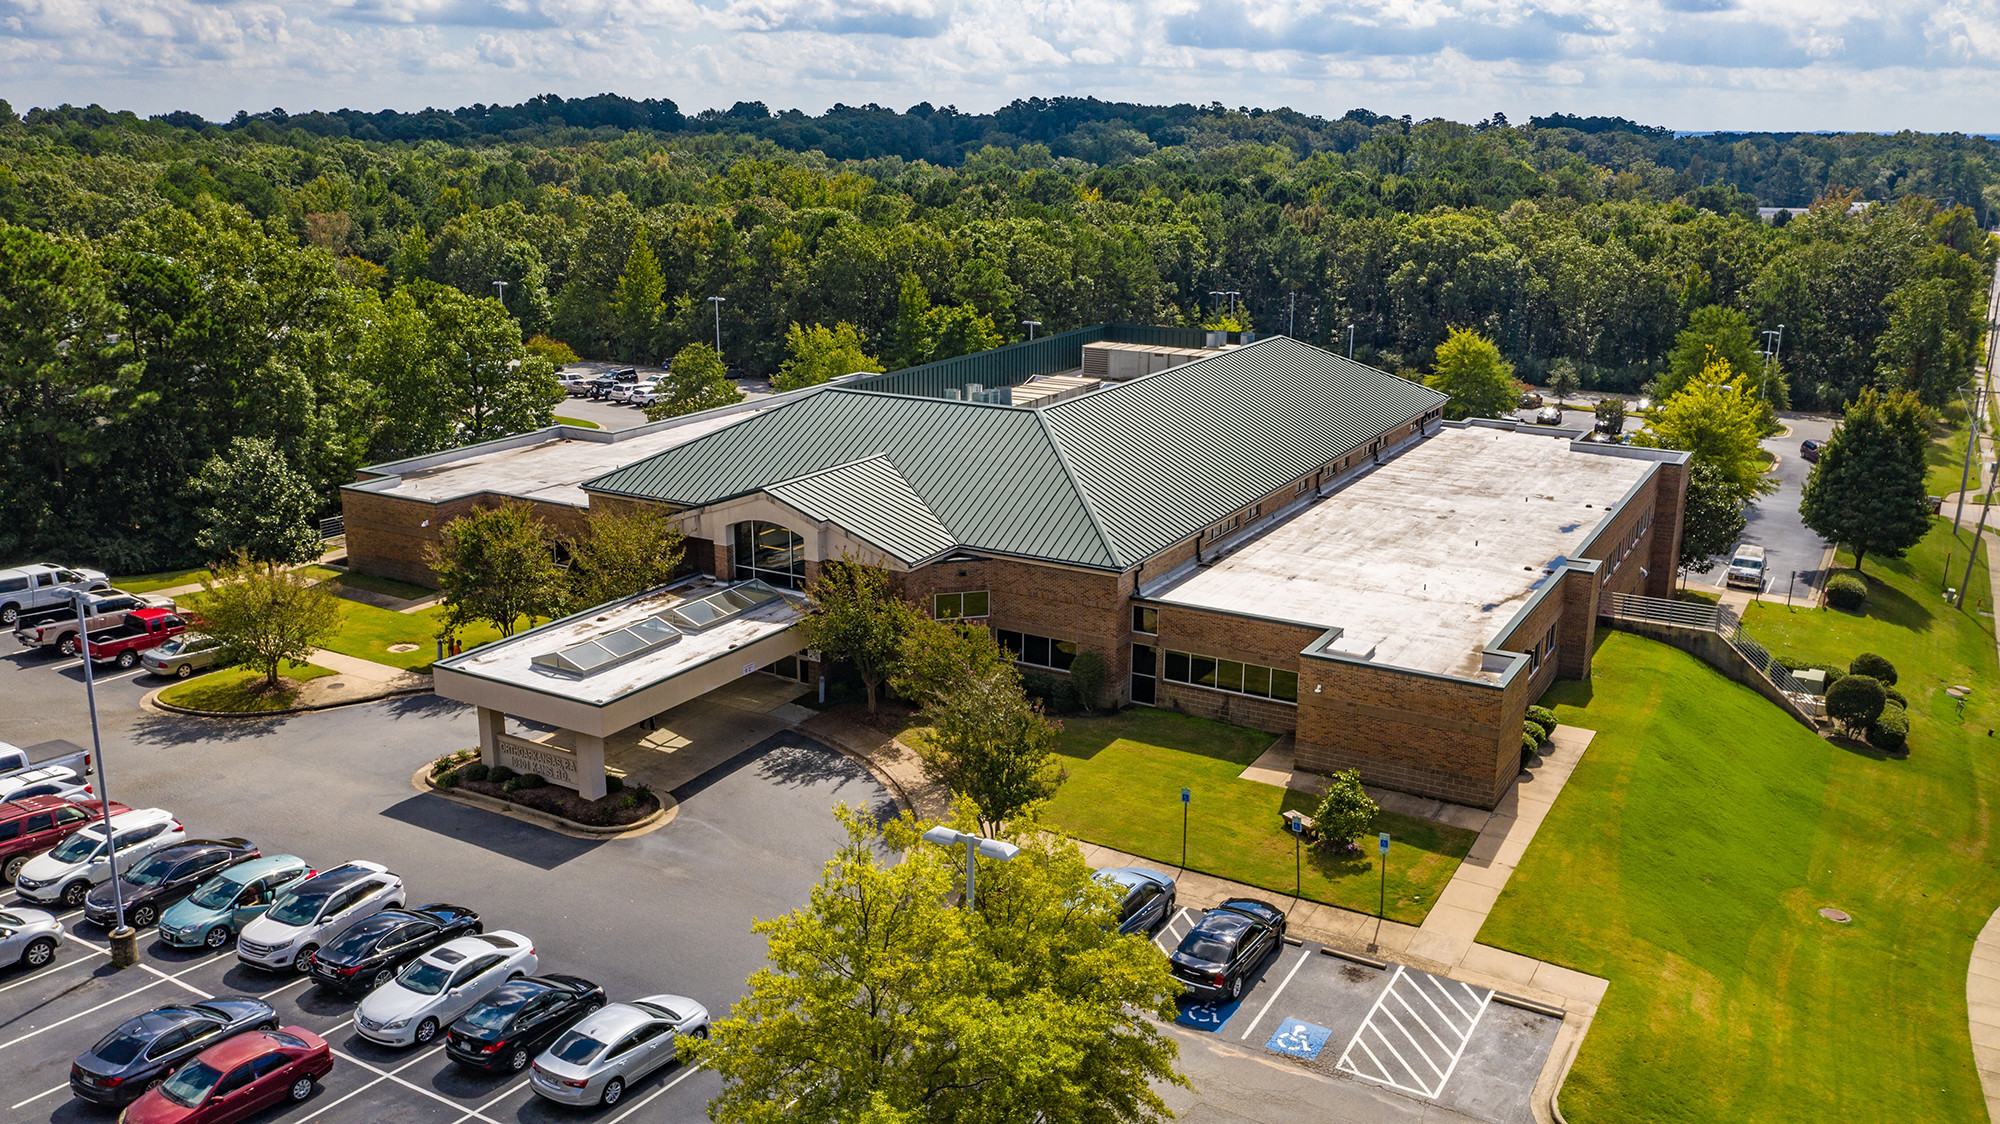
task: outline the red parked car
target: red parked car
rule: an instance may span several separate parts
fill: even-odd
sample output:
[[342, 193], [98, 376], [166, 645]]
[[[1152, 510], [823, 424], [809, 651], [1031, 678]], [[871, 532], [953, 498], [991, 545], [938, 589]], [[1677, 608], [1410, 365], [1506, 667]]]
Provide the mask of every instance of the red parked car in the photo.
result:
[[234, 1124], [280, 1102], [303, 1102], [311, 1096], [318, 1080], [330, 1072], [333, 1062], [327, 1042], [303, 1027], [293, 1026], [277, 1030], [240, 1034], [211, 1047], [181, 1065], [170, 1078], [141, 1095], [119, 1117], [121, 1124]]
[[[0, 876], [9, 887], [30, 859], [48, 851], [87, 825], [100, 822], [103, 812], [101, 803], [73, 801], [63, 797], [44, 795], [0, 803]], [[133, 810], [114, 800], [110, 812], [115, 815]]]

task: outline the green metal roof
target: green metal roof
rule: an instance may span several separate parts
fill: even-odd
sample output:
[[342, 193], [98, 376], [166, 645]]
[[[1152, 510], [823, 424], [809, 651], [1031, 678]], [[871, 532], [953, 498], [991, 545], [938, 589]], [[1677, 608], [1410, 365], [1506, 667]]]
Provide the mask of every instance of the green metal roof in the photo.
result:
[[815, 520], [830, 522], [881, 548], [907, 564], [916, 565], [959, 545], [885, 455], [879, 455], [763, 488], [764, 492]]
[[585, 489], [696, 507], [762, 490], [848, 529], [909, 562], [934, 556], [951, 545], [1120, 571], [1442, 403], [1445, 395], [1281, 336], [1035, 410], [829, 387], [588, 482]]

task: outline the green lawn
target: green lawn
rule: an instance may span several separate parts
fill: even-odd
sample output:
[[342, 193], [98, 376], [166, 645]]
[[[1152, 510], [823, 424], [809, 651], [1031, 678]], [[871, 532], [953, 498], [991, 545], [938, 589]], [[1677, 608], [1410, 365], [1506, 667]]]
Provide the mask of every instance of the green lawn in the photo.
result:
[[204, 566], [188, 569], [110, 578], [111, 584], [120, 589], [135, 593], [144, 593], [166, 588], [197, 583], [210, 576], [208, 568]]
[[[402, 613], [343, 599], [340, 603], [342, 624], [338, 633], [323, 646], [329, 650], [410, 670], [426, 671], [436, 659], [439, 606], [413, 613]], [[499, 638], [498, 630], [482, 623], [460, 631], [461, 646], [469, 648]], [[407, 652], [390, 652], [389, 647], [399, 644], [415, 644], [417, 649]]]
[[[1968, 1041], [1965, 984], [1970, 945], [2000, 900], [1999, 851], [1991, 823], [2000, 759], [1986, 733], [2000, 715], [1991, 622], [1945, 605], [1935, 592], [1950, 528], [1944, 524], [1903, 563], [1868, 562], [1875, 598], [1866, 615], [1753, 604], [1750, 627], [1777, 654], [1830, 663], [1872, 649], [1895, 662], [1912, 703], [1909, 757], [1900, 760], [1823, 741], [1751, 692], [1678, 650], [1620, 633], [1601, 633], [1590, 682], [1560, 682], [1545, 699], [1563, 721], [1599, 732], [1480, 934], [1479, 940], [1611, 979], [1611, 988], [1561, 1094], [1571, 1124], [1623, 1121], [1983, 1121], [1986, 1112]], [[1976, 691], [1962, 721], [1940, 688], [1969, 681]], [[1839, 926], [1816, 915], [1828, 905], [1851, 913], [1853, 924]]]
[[224, 668], [175, 684], [162, 692], [160, 698], [163, 702], [195, 709], [241, 713], [252, 713], [285, 709], [295, 703], [302, 682], [334, 674], [331, 670], [315, 665], [286, 662], [281, 665], [281, 690], [274, 692], [263, 691], [264, 678], [261, 672], [238, 667]]
[[[1068, 777], [1049, 807], [1049, 822], [1082, 839], [1142, 856], [1169, 868], [1180, 867], [1182, 836], [1181, 787], [1192, 789], [1187, 825], [1187, 867], [1289, 896], [1295, 885], [1294, 843], [1279, 817], [1284, 809], [1311, 811], [1311, 798], [1274, 786], [1239, 779], [1238, 774], [1275, 741], [1273, 735], [1162, 710], [1134, 708], [1109, 717], [1066, 718], [1059, 746]], [[1385, 812], [1375, 826], [1396, 838], [1388, 874], [1388, 918], [1419, 924], [1477, 836], [1474, 832]], [[1371, 913], [1376, 909], [1378, 871], [1371, 846], [1357, 857], [1340, 860], [1306, 851], [1302, 877], [1304, 897]]]

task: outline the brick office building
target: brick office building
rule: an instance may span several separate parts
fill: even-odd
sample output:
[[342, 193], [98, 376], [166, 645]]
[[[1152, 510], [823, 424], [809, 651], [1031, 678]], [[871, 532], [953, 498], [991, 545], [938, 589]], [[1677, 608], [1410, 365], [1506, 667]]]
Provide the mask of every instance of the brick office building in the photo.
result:
[[1517, 772], [1522, 713], [1556, 676], [1587, 677], [1599, 594], [1608, 591], [1669, 595], [1677, 558], [1687, 454], [1578, 443], [1570, 433], [1499, 423], [1442, 423], [1441, 394], [1289, 339], [1277, 337], [1034, 408], [834, 386], [798, 395], [581, 484], [592, 507], [650, 503], [675, 512], [697, 569], [714, 576], [803, 589], [823, 560], [848, 556], [894, 571], [908, 597], [937, 616], [982, 619], [1025, 666], [1061, 675], [1080, 650], [1096, 651], [1111, 668], [1116, 702], [1170, 707], [1296, 736], [1302, 769], [1358, 768], [1370, 783], [1490, 808]]

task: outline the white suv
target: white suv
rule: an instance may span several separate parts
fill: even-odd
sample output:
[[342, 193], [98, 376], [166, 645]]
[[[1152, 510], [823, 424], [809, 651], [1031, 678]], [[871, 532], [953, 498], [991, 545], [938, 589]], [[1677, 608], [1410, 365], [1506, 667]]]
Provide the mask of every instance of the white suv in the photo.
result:
[[400, 879], [377, 863], [353, 861], [292, 885], [279, 895], [264, 914], [249, 922], [240, 932], [237, 948], [238, 960], [247, 965], [272, 970], [308, 970], [311, 959], [327, 935], [382, 910], [404, 905], [406, 892]]
[[[40, 904], [60, 903], [66, 908], [80, 908], [91, 889], [109, 879], [111, 858], [105, 847], [105, 825], [99, 821], [72, 834], [53, 850], [28, 862], [18, 873], [14, 886], [23, 899]], [[110, 824], [121, 870], [156, 850], [184, 840], [184, 828], [171, 813], [156, 807], [114, 814]]]
[[610, 392], [610, 397], [613, 401], [637, 405], [642, 405], [651, 401], [656, 392], [657, 383], [651, 380], [645, 380], [632, 383], [621, 383], [614, 385]]

